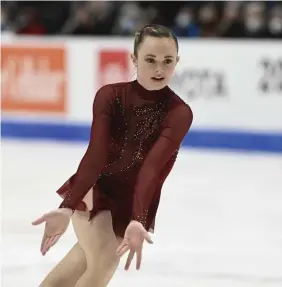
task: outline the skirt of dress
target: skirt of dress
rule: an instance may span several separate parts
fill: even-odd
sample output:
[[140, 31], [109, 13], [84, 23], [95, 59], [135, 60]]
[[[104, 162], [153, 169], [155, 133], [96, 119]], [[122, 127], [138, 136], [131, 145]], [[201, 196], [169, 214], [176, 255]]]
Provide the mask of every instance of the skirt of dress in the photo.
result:
[[[93, 188], [93, 207], [90, 213], [89, 220], [92, 220], [100, 211], [107, 210], [111, 211], [113, 229], [117, 237], [123, 238], [126, 229], [132, 218], [133, 194], [133, 188], [130, 186], [124, 186], [123, 183], [120, 187], [115, 183], [104, 180], [98, 181]], [[160, 188], [155, 194], [150, 207], [149, 206], [148, 214], [145, 226], [144, 226], [147, 231], [153, 233], [155, 228], [155, 219], [160, 199]], [[56, 192], [64, 199], [71, 190], [70, 184], [72, 177]], [[84, 201], [80, 201], [74, 209], [81, 211], [87, 211], [86, 205]]]

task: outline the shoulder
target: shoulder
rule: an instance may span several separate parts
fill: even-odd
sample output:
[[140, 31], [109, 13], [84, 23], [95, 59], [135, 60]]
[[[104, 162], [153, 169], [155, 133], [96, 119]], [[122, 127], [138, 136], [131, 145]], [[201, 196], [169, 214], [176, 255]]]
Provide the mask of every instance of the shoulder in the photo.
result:
[[120, 92], [124, 92], [125, 91], [132, 86], [132, 82], [118, 82], [120, 83], [115, 83], [107, 84], [99, 88], [96, 93], [95, 97], [101, 97], [109, 99], [113, 99], [117, 97], [118, 94], [120, 94]]
[[98, 91], [98, 92], [102, 91], [106, 91], [110, 92], [111, 91], [116, 92], [122, 90], [124, 90], [131, 87], [132, 86], [132, 82], [131, 81], [129, 82], [122, 82], [107, 84], [101, 87]]
[[168, 113], [164, 122], [163, 123], [163, 127], [166, 128], [170, 128], [170, 129], [173, 133], [175, 138], [182, 139], [184, 135], [188, 132], [192, 124], [193, 120], [193, 113], [191, 107], [180, 98], [177, 94], [172, 91], [170, 91]]
[[177, 115], [178, 118], [186, 118], [193, 119], [193, 112], [189, 104], [188, 104], [182, 99], [172, 90], [170, 88], [170, 101], [169, 108], [170, 114], [175, 115]]

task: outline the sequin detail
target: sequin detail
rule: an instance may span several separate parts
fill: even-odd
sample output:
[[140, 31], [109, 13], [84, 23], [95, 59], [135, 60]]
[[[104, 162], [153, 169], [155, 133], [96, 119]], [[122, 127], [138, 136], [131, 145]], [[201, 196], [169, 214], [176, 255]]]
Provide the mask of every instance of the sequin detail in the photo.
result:
[[[167, 107], [165, 101], [161, 101], [151, 104], [145, 104], [141, 106], [133, 106], [132, 110], [129, 114], [133, 113], [133, 114], [137, 120], [136, 126], [134, 126], [135, 132], [130, 136], [129, 134], [131, 126], [130, 125], [131, 123], [128, 117], [125, 116], [125, 111], [118, 96], [115, 98], [115, 115], [113, 119], [113, 128], [118, 126], [118, 132], [112, 132], [113, 136], [111, 141], [111, 145], [109, 157], [109, 162], [105, 167], [99, 177], [99, 179], [106, 176], [118, 175], [133, 168], [140, 168], [147, 154], [160, 133], [161, 126], [160, 125], [167, 114]], [[118, 164], [123, 162], [127, 147], [132, 145], [131, 141], [136, 142], [135, 149], [131, 151], [132, 155], [129, 162], [125, 164]]]
[[125, 111], [123, 107], [119, 98], [120, 97], [116, 97], [115, 104], [115, 115], [112, 122], [111, 132], [112, 136], [110, 145], [109, 162], [105, 167], [102, 172], [100, 176], [105, 175], [110, 175], [110, 173], [107, 173], [105, 170], [119, 161], [122, 160], [124, 153], [126, 149], [127, 140], [128, 128], [128, 123], [125, 116]]
[[166, 106], [164, 101], [158, 101], [155, 105], [150, 105], [146, 104], [141, 107], [134, 107], [134, 112], [137, 117], [146, 116], [145, 119], [143, 119], [138, 123], [136, 128], [136, 132], [132, 138], [136, 141], [140, 141], [141, 146], [140, 148], [140, 152], [148, 152], [157, 138], [160, 132], [160, 126], [167, 114]]
[[67, 181], [62, 187], [62, 189], [67, 188], [67, 190], [63, 192], [65, 193], [61, 195], [64, 199], [65, 200], [61, 203], [60, 208], [67, 208], [72, 210], [72, 215], [75, 211], [75, 209], [69, 206], [68, 203], [69, 200], [71, 196], [71, 191], [72, 191], [70, 187], [69, 181]]
[[133, 219], [139, 222], [144, 226], [146, 226], [147, 222], [148, 213], [148, 209], [145, 209], [142, 214], [139, 215], [135, 218]]

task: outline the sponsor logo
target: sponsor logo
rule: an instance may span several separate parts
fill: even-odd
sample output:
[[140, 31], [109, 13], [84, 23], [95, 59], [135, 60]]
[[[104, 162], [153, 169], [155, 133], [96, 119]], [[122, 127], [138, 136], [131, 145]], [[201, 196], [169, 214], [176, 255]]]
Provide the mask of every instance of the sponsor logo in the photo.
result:
[[1, 109], [5, 112], [16, 112], [23, 111], [41, 113], [51, 113], [62, 114], [66, 112], [66, 84], [65, 61], [65, 53], [64, 48], [50, 48], [19, 46], [14, 47], [6, 46], [1, 46], [2, 59], [1, 64]]

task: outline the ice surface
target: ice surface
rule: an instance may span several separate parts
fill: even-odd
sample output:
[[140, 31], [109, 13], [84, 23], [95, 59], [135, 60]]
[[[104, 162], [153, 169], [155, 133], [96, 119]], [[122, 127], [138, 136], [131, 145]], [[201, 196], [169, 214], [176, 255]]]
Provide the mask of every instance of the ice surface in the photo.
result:
[[[165, 185], [157, 219], [153, 245], [145, 246], [143, 262], [143, 268], [138, 272], [133, 269], [129, 272], [123, 271], [124, 259], [109, 287], [153, 287], [157, 286], [168, 287], [278, 287], [282, 287], [282, 156], [259, 154], [185, 150], [181, 150], [177, 163]], [[71, 227], [61, 240], [45, 257], [41, 256], [39, 249], [43, 227], [33, 227], [30, 222], [43, 213], [58, 206], [60, 199], [54, 191], [75, 171], [86, 147], [81, 144], [26, 142], [4, 140], [2, 144], [2, 255], [2, 286], [7, 287], [25, 286], [36, 287], [46, 274], [71, 247], [77, 241]]]

